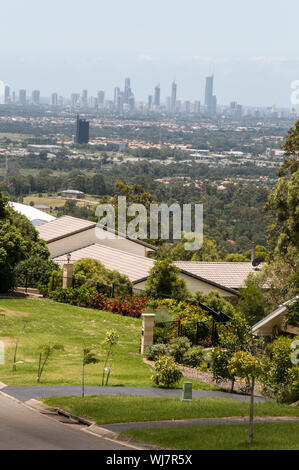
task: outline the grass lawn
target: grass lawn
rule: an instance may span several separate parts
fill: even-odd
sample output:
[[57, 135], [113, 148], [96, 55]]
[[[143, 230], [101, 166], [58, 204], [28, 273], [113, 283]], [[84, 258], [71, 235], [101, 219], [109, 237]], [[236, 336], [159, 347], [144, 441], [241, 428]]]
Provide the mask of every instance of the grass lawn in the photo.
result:
[[140, 429], [123, 432], [122, 435], [128, 436], [137, 440], [153, 444], [170, 449], [189, 450], [299, 450], [299, 423], [258, 423], [254, 425], [254, 440], [253, 444], [248, 444], [248, 424], [237, 425], [198, 426], [190, 427]]
[[[33, 201], [35, 205], [42, 204], [48, 205], [48, 206], [53, 208], [56, 207], [61, 207], [65, 205], [65, 202], [69, 199], [65, 198], [62, 198], [53, 196], [49, 196], [46, 194], [41, 197], [37, 195], [31, 195], [24, 197], [23, 202], [24, 204], [29, 205], [31, 201]], [[87, 205], [91, 203], [92, 202], [96, 204], [98, 202], [96, 201], [92, 200], [87, 200], [87, 199], [79, 201], [75, 199], [74, 201], [77, 202], [77, 205]], [[56, 172], [52, 172], [50, 175], [55, 176]], [[60, 175], [64, 173], [60, 171], [56, 173]]]
[[[207, 398], [199, 398], [195, 399], [191, 402], [181, 402], [179, 398], [136, 397], [122, 396], [89, 396], [84, 398], [78, 397], [57, 397], [43, 398], [42, 401], [51, 406], [61, 407], [69, 410], [77, 415], [92, 418], [99, 424], [131, 422], [196, 418], [239, 416], [249, 416], [249, 403], [239, 402], [229, 399]], [[299, 409], [285, 405], [280, 405], [274, 402], [264, 402], [255, 404], [255, 416], [299, 416]]]
[[[35, 385], [36, 381], [40, 346], [52, 343], [62, 344], [65, 350], [55, 352], [50, 359], [41, 379], [41, 385], [77, 385], [81, 383], [82, 356], [83, 347], [92, 347], [101, 361], [98, 365], [86, 365], [85, 385], [100, 385], [105, 352], [101, 344], [107, 331], [113, 328], [119, 332], [120, 339], [113, 358], [113, 366], [109, 384], [113, 386], [131, 386], [150, 387], [154, 385], [150, 378], [153, 368], [143, 363], [139, 350], [141, 331], [141, 320], [92, 309], [77, 307], [45, 300], [13, 299], [0, 299], [0, 340], [4, 341], [5, 347], [5, 366], [0, 365], [0, 381], [10, 385]], [[17, 365], [17, 371], [13, 374], [12, 367], [15, 340], [19, 337], [17, 361], [24, 361]], [[209, 390], [219, 390], [219, 386], [194, 382], [194, 388]], [[24, 321], [29, 321], [23, 333]]]
[[67, 200], [56, 197], [52, 197], [46, 195], [46, 194], [41, 197], [37, 195], [32, 195], [25, 197], [24, 196], [23, 202], [24, 204], [29, 205], [31, 201], [33, 201], [35, 205], [42, 204], [48, 205], [50, 207], [59, 207], [64, 206], [64, 205], [66, 201]]
[[33, 135], [27, 134], [14, 133], [4, 132], [0, 132], [0, 140], [7, 138], [13, 141], [22, 141], [29, 138], [33, 137]]

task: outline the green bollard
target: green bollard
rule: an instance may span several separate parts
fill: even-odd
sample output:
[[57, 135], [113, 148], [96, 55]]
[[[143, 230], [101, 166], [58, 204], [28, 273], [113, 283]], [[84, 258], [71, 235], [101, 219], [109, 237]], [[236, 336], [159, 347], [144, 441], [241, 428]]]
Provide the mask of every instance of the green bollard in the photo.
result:
[[190, 382], [184, 382], [183, 385], [182, 396], [181, 401], [192, 401], [192, 383]]

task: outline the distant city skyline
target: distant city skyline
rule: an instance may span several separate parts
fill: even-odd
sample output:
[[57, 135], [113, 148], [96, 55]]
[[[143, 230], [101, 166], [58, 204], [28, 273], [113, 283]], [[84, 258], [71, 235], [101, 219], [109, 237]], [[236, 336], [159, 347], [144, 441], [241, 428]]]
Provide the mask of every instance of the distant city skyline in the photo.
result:
[[25, 105], [26, 104], [38, 105], [47, 103], [51, 106], [63, 106], [67, 104], [73, 107], [106, 109], [127, 110], [125, 111], [136, 109], [142, 104], [145, 108], [150, 109], [163, 110], [172, 113], [184, 111], [198, 114], [203, 108], [207, 114], [214, 115], [222, 107], [228, 107], [239, 112], [241, 108], [270, 108], [274, 106], [280, 109], [292, 109], [294, 106], [291, 102], [289, 106], [278, 106], [274, 103], [270, 105], [248, 105], [240, 104], [233, 97], [228, 104], [220, 101], [214, 93], [214, 74], [205, 78], [201, 91], [202, 95], [193, 100], [187, 99], [179, 94], [181, 86], [174, 80], [169, 84], [164, 94], [164, 99], [160, 97], [162, 96], [160, 83], [153, 87], [150, 94], [143, 96], [141, 100], [136, 100], [134, 90], [131, 86], [131, 78], [127, 76], [124, 80], [124, 88], [116, 86], [111, 90], [97, 90], [94, 94], [86, 88], [74, 93], [69, 93], [62, 95], [56, 91], [51, 91], [49, 95], [42, 92], [38, 89], [33, 90], [22, 88], [18, 90], [11, 88], [11, 86], [0, 80], [0, 104], [9, 104], [13, 103]]
[[299, 5], [297, 0], [274, 1], [270, 0], [243, 2], [236, 0], [212, 0], [208, 2], [201, 0], [167, 0], [146, 2], [141, 0], [111, 1], [85, 0], [84, 4], [78, 0], [25, 0], [10, 0], [1, 6], [2, 21], [0, 32], [1, 49], [0, 54], [1, 73], [0, 78], [14, 89], [41, 90], [41, 96], [49, 96], [56, 91], [60, 95], [66, 96], [86, 88], [95, 97], [98, 90], [106, 90], [108, 98], [112, 100], [114, 87], [122, 87], [123, 79], [128, 76], [134, 84], [135, 97], [137, 101], [154, 94], [153, 87], [160, 83], [162, 100], [171, 95], [169, 85], [174, 79], [178, 86], [180, 96], [187, 100], [204, 100], [205, 77], [213, 75], [218, 78], [214, 88], [220, 104], [227, 105], [234, 100], [246, 106], [270, 106], [275, 103], [279, 107], [290, 107], [291, 82], [299, 79], [298, 29]]

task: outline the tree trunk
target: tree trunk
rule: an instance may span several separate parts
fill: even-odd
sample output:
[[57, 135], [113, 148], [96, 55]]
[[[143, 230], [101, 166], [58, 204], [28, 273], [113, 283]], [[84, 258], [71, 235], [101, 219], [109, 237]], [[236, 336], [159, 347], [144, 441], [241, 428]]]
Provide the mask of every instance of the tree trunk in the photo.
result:
[[104, 366], [103, 370], [102, 379], [102, 386], [104, 386], [105, 382], [106, 369], [107, 367], [108, 362], [110, 355], [111, 349], [112, 347], [110, 346], [108, 351]]
[[83, 359], [82, 374], [82, 398], [84, 398], [85, 394], [85, 386], [84, 379], [85, 381], [84, 374], [84, 369], [85, 363], [84, 365], [84, 361]]
[[231, 388], [230, 392], [233, 393], [234, 389], [235, 382], [235, 378], [234, 377], [231, 381]]
[[41, 367], [42, 353], [40, 353], [39, 359], [38, 372], [37, 383], [40, 383], [40, 377]]
[[15, 372], [17, 368], [16, 367], [17, 352], [18, 346], [18, 340], [15, 345], [14, 357], [13, 362], [13, 372]]
[[254, 417], [254, 391], [255, 383], [255, 379], [253, 376], [252, 381], [251, 388], [250, 407], [250, 415], [249, 434], [249, 443], [252, 444], [253, 442], [253, 435]]

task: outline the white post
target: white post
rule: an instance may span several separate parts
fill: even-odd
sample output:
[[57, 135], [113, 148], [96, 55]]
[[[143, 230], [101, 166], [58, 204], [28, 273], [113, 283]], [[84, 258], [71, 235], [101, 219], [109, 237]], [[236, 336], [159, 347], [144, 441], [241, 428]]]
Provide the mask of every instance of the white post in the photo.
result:
[[72, 287], [73, 273], [73, 264], [69, 263], [63, 265], [63, 288], [65, 289], [71, 287]]
[[145, 349], [149, 346], [153, 345], [154, 333], [155, 314], [142, 314], [142, 331], [141, 350], [141, 354], [144, 355], [145, 351]]

